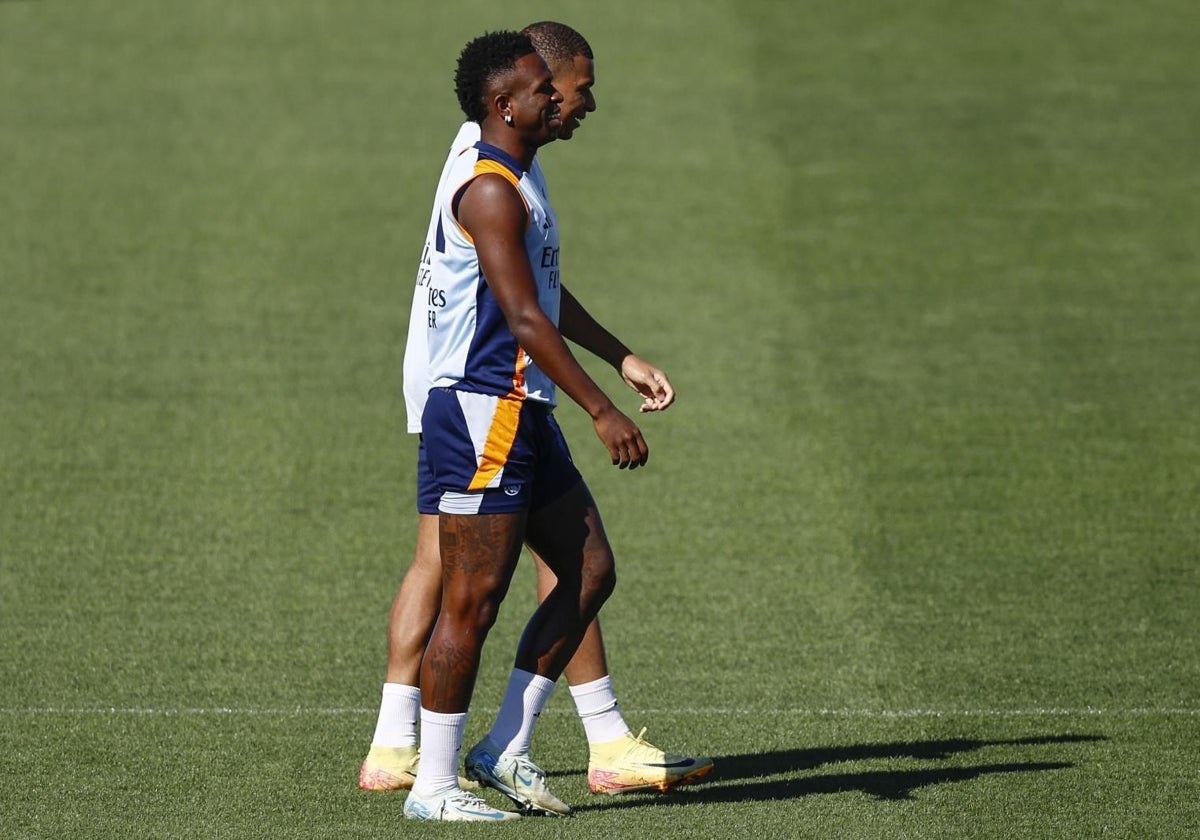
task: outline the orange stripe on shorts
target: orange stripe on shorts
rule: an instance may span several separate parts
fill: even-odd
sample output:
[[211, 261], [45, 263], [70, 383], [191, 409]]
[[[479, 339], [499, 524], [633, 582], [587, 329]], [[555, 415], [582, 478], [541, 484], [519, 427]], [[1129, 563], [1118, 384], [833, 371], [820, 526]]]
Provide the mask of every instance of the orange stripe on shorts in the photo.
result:
[[514, 443], [518, 427], [522, 401], [512, 399], [502, 398], [497, 401], [497, 406], [488, 431], [482, 456], [477, 470], [468, 487], [468, 491], [478, 491], [486, 488], [504, 466]]

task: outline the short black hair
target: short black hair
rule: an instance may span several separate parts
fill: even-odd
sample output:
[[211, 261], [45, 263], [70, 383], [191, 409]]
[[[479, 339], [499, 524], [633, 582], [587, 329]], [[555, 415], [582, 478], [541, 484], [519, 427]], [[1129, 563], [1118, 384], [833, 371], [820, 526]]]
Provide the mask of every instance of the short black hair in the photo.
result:
[[484, 98], [489, 81], [503, 73], [515, 69], [517, 59], [537, 51], [529, 36], [523, 32], [507, 31], [488, 32], [470, 42], [460, 52], [455, 75], [455, 87], [460, 107], [468, 120], [481, 124], [489, 113]]
[[588, 42], [578, 31], [565, 24], [553, 21], [540, 21], [528, 25], [521, 31], [530, 37], [537, 51], [552, 69], [556, 66], [571, 62], [578, 54], [594, 60], [593, 52]]

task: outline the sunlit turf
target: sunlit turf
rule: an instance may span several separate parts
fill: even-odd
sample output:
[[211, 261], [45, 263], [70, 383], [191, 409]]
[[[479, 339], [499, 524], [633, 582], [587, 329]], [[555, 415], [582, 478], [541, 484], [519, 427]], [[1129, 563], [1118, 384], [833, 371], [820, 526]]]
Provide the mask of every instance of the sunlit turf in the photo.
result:
[[[1191, 6], [1171, 0], [1146, 4], [809, 4], [755, 2], [659, 6], [565, 2], [551, 13], [584, 31], [596, 48], [599, 108], [574, 139], [542, 153], [563, 227], [564, 281], [606, 325], [670, 374], [681, 396], [669, 413], [641, 419], [653, 453], [646, 471], [612, 471], [582, 412], [567, 403], [558, 412], [618, 552], [619, 586], [602, 619], [626, 719], [660, 746], [714, 755], [711, 780], [668, 797], [593, 798], [585, 793], [586, 746], [563, 688], [540, 723], [535, 754], [577, 816], [492, 829], [532, 837], [1190, 837], [1200, 831], [1200, 656], [1197, 652], [1200, 419], [1200, 153]], [[0, 1], [0, 805], [3, 837], [339, 837], [451, 832], [402, 821], [403, 795], [367, 795], [354, 786], [382, 682], [385, 614], [413, 544], [412, 442], [404, 434], [398, 372], [411, 285], [434, 180], [458, 119], [449, 80], [458, 48], [481, 31], [549, 16], [538, 4], [253, 3], [52, 3]], [[487, 649], [468, 737], [487, 727], [533, 594], [523, 567]], [[631, 411], [638, 403], [607, 369], [588, 365]]]

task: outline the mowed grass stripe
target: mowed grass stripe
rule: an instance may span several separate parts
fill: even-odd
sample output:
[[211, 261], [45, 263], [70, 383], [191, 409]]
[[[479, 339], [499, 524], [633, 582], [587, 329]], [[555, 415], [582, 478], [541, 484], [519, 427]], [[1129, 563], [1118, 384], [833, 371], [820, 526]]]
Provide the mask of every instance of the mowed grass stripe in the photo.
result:
[[[660, 745], [713, 753], [720, 769], [709, 783], [673, 797], [588, 798], [585, 745], [566, 691], [556, 692], [534, 743], [557, 791], [581, 809], [569, 828], [577, 836], [1191, 836], [1200, 825], [1195, 718], [1200, 671], [1191, 623], [1197, 607], [1197, 349], [1197, 124], [1184, 3], [1054, 8], [1013, 0], [986, 7], [813, 4], [801, 15], [778, 4], [701, 2], [682, 10], [566, 3], [554, 12], [583, 29], [598, 47], [601, 107], [571, 143], [545, 150], [573, 290], [680, 386], [679, 406], [643, 422], [655, 451], [648, 471], [609, 471], [585, 417], [568, 405], [559, 412], [618, 549], [621, 584], [604, 617], [622, 709]], [[5, 837], [346, 837], [401, 831], [400, 796], [366, 797], [353, 785], [379, 698], [386, 605], [411, 548], [411, 444], [401, 433], [396, 370], [411, 276], [435, 172], [457, 120], [447, 80], [455, 49], [478, 30], [546, 15], [534, 5], [437, 7], [355, 2], [315, 8], [211, 1], [189, 5], [0, 3], [0, 208], [0, 458], [1, 704]], [[468, 738], [486, 729], [532, 596], [524, 566], [491, 641]], [[555, 837], [563, 825], [526, 821], [522, 837]]]
[[[1024, 717], [1090, 717], [1193, 716], [1200, 715], [1200, 708], [1089, 708], [1079, 709], [1057, 708], [1031, 709], [842, 709], [830, 708], [808, 709], [787, 708], [783, 709], [751, 708], [744, 709], [671, 707], [655, 709], [623, 709], [631, 715], [678, 716], [789, 716], [887, 718]], [[220, 707], [167, 709], [103, 707], [0, 709], [0, 714], [19, 716], [60, 715], [204, 716], [211, 715], [281, 716], [308, 717], [355, 715], [376, 715], [379, 709], [372, 707], [353, 708], [289, 709]], [[576, 715], [574, 711], [564, 708], [549, 708], [543, 714]], [[475, 714], [494, 715], [499, 709], [482, 706], [473, 707]]]

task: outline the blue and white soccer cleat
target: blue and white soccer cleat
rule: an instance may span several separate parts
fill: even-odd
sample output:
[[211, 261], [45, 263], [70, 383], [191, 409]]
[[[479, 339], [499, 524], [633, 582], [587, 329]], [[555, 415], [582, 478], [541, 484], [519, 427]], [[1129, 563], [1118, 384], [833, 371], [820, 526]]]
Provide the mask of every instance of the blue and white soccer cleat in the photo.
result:
[[545, 773], [525, 754], [501, 754], [486, 737], [468, 752], [465, 763], [467, 777], [502, 792], [516, 803], [521, 812], [526, 814], [569, 815], [571, 808], [548, 790]]
[[404, 805], [403, 814], [408, 818], [427, 821], [468, 821], [491, 822], [517, 819], [521, 816], [516, 812], [501, 811], [492, 807], [478, 795], [456, 788], [442, 794], [426, 799], [413, 792], [409, 793]]

